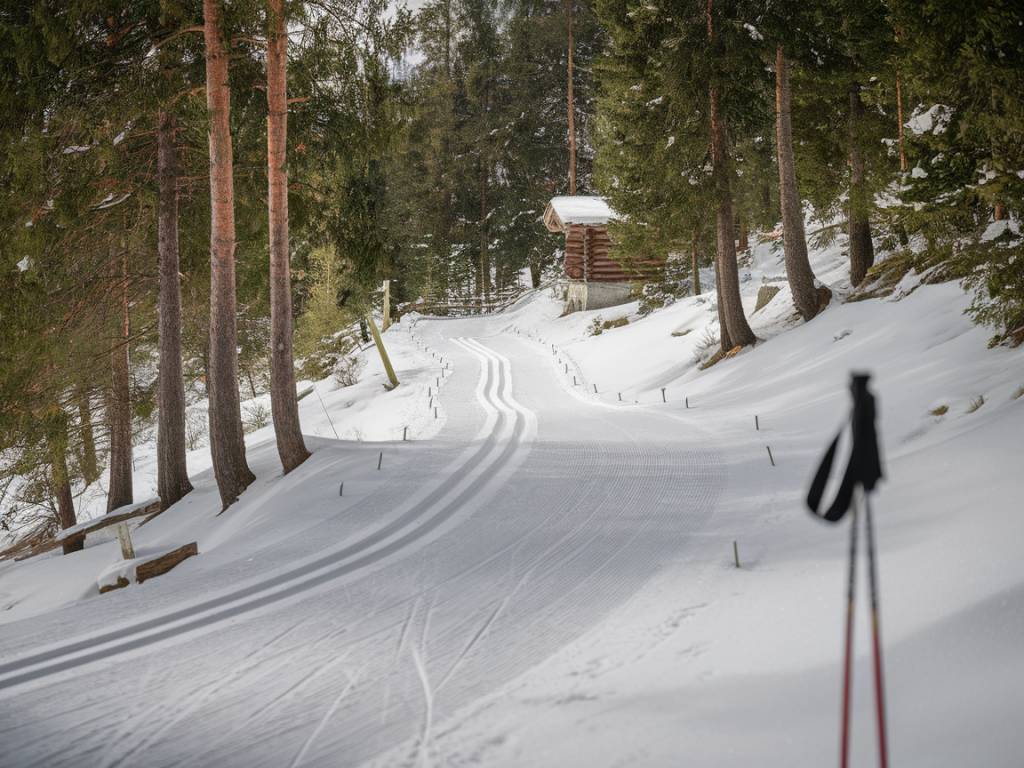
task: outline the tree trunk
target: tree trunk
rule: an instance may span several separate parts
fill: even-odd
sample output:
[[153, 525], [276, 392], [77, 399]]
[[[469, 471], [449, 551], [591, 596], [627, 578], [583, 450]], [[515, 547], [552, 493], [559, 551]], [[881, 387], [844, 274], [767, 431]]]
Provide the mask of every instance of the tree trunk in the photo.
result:
[[[730, 181], [729, 157], [727, 148], [728, 136], [727, 120], [719, 111], [717, 86], [713, 84], [709, 87], [712, 170], [717, 206], [716, 218], [717, 254], [719, 269], [720, 312], [724, 312], [727, 333], [722, 333], [723, 342], [727, 339], [734, 345], [746, 346], [756, 343], [756, 338], [744, 315], [739, 285], [739, 277], [734, 236], [733, 203]], [[706, 17], [709, 40], [715, 56], [715, 38], [713, 18], [713, 0], [708, 0]]]
[[898, 144], [900, 168], [901, 172], [906, 172], [908, 168], [908, 163], [905, 148], [905, 138], [904, 119], [902, 89], [902, 79], [898, 68], [896, 69], [895, 84], [897, 104], [898, 134]]
[[157, 468], [157, 485], [162, 509], [168, 509], [193, 489], [187, 473], [185, 396], [182, 372], [181, 305], [179, 274], [177, 170], [174, 115], [162, 110], [158, 116], [158, 246], [159, 302], [158, 325], [159, 338]]
[[721, 278], [721, 272], [719, 263], [716, 258], [714, 266], [715, 268], [717, 311], [720, 329], [720, 348], [722, 352], [729, 352], [734, 346], [728, 331], [728, 326], [726, 317]]
[[691, 262], [693, 295], [696, 296], [702, 292], [701, 288], [699, 268], [698, 250], [697, 241], [697, 234], [695, 231], [691, 239]]
[[129, 351], [130, 329], [128, 286], [127, 253], [122, 244], [121, 262], [119, 334], [115, 341], [111, 356], [111, 387], [107, 403], [107, 418], [110, 434], [109, 479], [107, 512], [133, 502], [133, 482]]
[[287, 144], [287, 36], [285, 26], [284, 0], [268, 0], [267, 94], [268, 106], [268, 184], [270, 251], [271, 347], [271, 409], [279, 457], [286, 474], [305, 461], [310, 455], [304, 443], [299, 419], [294, 371], [292, 306], [291, 299], [289, 243]]
[[794, 305], [805, 321], [813, 318], [819, 310], [814, 276], [809, 262], [801, 202], [796, 179], [791, 120], [791, 91], [788, 72], [789, 66], [782, 47], [778, 45], [776, 55], [776, 126], [780, 197], [783, 225], [783, 239], [786, 271]]
[[95, 438], [92, 423], [92, 410], [88, 390], [83, 387], [78, 390], [78, 399], [79, 431], [82, 445], [81, 464], [81, 470], [84, 480], [87, 485], [91, 484], [97, 480], [100, 474], [95, 442]]
[[481, 297], [485, 300], [489, 298], [491, 288], [489, 250], [489, 228], [488, 205], [488, 170], [486, 158], [481, 158], [480, 181], [480, 269]]
[[865, 180], [865, 163], [860, 144], [860, 125], [863, 118], [864, 108], [860, 95], [861, 85], [855, 82], [850, 85], [849, 96], [849, 159], [851, 171], [848, 223], [849, 227], [850, 267], [851, 284], [856, 287], [863, 281], [868, 269], [873, 265], [874, 256], [869, 215], [869, 203]]
[[721, 295], [720, 310], [724, 312], [728, 334], [723, 334], [722, 339], [728, 337], [734, 345], [747, 346], [758, 341], [747, 322], [739, 292], [739, 269], [736, 263], [736, 243], [733, 239], [734, 226], [732, 218], [732, 190], [729, 183], [729, 162], [725, 146], [727, 131], [724, 118], [718, 113], [718, 92], [713, 87], [711, 91], [712, 151], [712, 162], [718, 208], [715, 218], [718, 242], [719, 288]]
[[[59, 525], [62, 531], [77, 524], [73, 497], [66, 457], [67, 445], [67, 423], [62, 412], [48, 437], [48, 447], [50, 455], [51, 475], [51, 488], [56, 505]], [[84, 549], [84, 539], [63, 543], [63, 553], [67, 554]]]
[[739, 228], [737, 250], [739, 252], [746, 252], [749, 248], [748, 228], [745, 217], [740, 216], [738, 224]]
[[255, 478], [247, 465], [238, 386], [237, 335], [235, 272], [235, 234], [232, 142], [230, 130], [230, 87], [228, 77], [228, 56], [221, 39], [220, 0], [203, 0], [207, 106], [208, 110], [211, 200], [211, 227], [210, 370], [208, 381], [211, 452], [215, 476], [223, 507], [228, 508]]
[[541, 286], [541, 265], [538, 258], [529, 260], [529, 266], [532, 288], [537, 289]]
[[569, 158], [569, 195], [575, 195], [577, 190], [576, 169], [576, 137], [574, 91], [574, 17], [573, 0], [566, 0], [566, 9], [568, 33], [567, 78], [567, 106], [568, 128]]

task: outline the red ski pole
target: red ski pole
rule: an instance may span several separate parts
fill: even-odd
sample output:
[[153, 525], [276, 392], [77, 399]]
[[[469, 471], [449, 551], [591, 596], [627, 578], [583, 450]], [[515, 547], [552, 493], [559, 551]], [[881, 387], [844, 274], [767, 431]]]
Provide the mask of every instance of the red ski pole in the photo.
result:
[[883, 667], [877, 573], [872, 514], [868, 493], [862, 490], [862, 497], [864, 502], [866, 522], [869, 580], [873, 645], [874, 676], [879, 747], [880, 768], [888, 768], [888, 754], [884, 686], [884, 671]]
[[841, 722], [841, 745], [840, 764], [841, 768], [849, 768], [849, 741], [851, 713], [850, 708], [852, 694], [851, 681], [856, 585], [856, 563], [858, 544], [858, 519], [856, 508], [853, 509], [850, 537], [848, 573], [848, 596], [843, 679]]

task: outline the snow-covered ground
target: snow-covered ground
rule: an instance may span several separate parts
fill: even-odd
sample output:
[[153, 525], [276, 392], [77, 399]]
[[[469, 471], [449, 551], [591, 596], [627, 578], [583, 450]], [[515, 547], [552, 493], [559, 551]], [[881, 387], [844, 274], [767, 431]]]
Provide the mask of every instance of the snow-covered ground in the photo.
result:
[[[99, 597], [95, 579], [118, 559], [117, 543], [97, 538], [81, 553], [0, 566], [0, 765], [217, 765], [778, 766], [831, 764], [836, 758], [847, 529], [813, 521], [801, 505], [809, 474], [847, 413], [849, 371], [872, 371], [887, 474], [876, 499], [893, 765], [1017, 767], [1024, 659], [1018, 648], [1024, 625], [1020, 460], [1024, 412], [1024, 350], [986, 349], [987, 334], [962, 315], [969, 300], [955, 284], [923, 285], [911, 274], [892, 297], [848, 303], [841, 241], [812, 255], [816, 273], [838, 296], [826, 312], [806, 325], [794, 321], [778, 246], [760, 243], [742, 277], [748, 318], [764, 343], [700, 372], [694, 354], [712, 336], [717, 317], [711, 292], [639, 318], [634, 306], [566, 316], [551, 292], [533, 293], [499, 316], [467, 319], [406, 318], [385, 335], [403, 385], [388, 393], [372, 348], [361, 384], [343, 389], [326, 380], [300, 406], [314, 456], [297, 472], [281, 477], [269, 428], [249, 435], [257, 483], [223, 516], [200, 451], [189, 457], [198, 490], [134, 534], [138, 550], [199, 541], [200, 554], [160, 578]], [[866, 613], [861, 612], [857, 641], [853, 765], [874, 763]], [[153, 467], [142, 450], [137, 477], [138, 496], [147, 495]], [[756, 314], [755, 296], [766, 279], [783, 290]], [[596, 316], [630, 324], [589, 335]], [[441, 356], [449, 364], [433, 418]]]

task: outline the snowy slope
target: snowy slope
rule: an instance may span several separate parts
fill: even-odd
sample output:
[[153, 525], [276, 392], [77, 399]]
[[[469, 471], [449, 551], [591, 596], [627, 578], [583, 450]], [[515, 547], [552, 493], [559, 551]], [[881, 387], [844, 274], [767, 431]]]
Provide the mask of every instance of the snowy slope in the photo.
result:
[[[717, 322], [712, 292], [638, 318], [634, 306], [560, 317], [561, 304], [546, 292], [534, 293], [500, 316], [465, 319], [408, 318], [385, 335], [404, 385], [387, 394], [373, 353], [361, 384], [343, 390], [326, 381], [300, 404], [315, 455], [300, 470], [281, 478], [269, 429], [250, 435], [250, 456], [259, 480], [228, 513], [218, 517], [215, 487], [194, 454], [197, 491], [135, 534], [141, 548], [198, 540], [201, 554], [164, 577], [100, 597], [94, 579], [117, 558], [116, 543], [96, 540], [82, 553], [0, 566], [0, 765], [284, 765], [777, 766], [830, 764], [836, 757], [846, 531], [810, 520], [801, 503], [809, 472], [846, 413], [849, 370], [873, 372], [888, 474], [877, 498], [893, 763], [922, 766], [1014, 766], [1024, 661], [1017, 647], [1024, 624], [1019, 465], [1024, 406], [1024, 351], [986, 348], [987, 333], [962, 316], [967, 299], [956, 285], [921, 285], [910, 275], [893, 298], [847, 303], [841, 242], [814, 254], [815, 271], [838, 296], [825, 313], [806, 325], [793, 318], [777, 246], [758, 244], [742, 279], [748, 315], [763, 344], [700, 372], [693, 355]], [[865, 615], [859, 617], [854, 765], [874, 760]], [[752, 315], [758, 287], [767, 279], [783, 290], [767, 307]], [[627, 326], [587, 335], [596, 316], [631, 318]], [[442, 355], [448, 364], [436, 420], [432, 411]], [[743, 567], [732, 565], [735, 540]]]

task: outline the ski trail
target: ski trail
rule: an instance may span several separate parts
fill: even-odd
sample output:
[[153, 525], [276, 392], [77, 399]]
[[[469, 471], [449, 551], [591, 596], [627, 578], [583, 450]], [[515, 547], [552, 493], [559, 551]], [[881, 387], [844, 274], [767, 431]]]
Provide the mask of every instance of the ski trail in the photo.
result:
[[[434, 696], [425, 664], [418, 649], [414, 644], [411, 648], [411, 653], [414, 664], [423, 692], [425, 704], [425, 709], [421, 734], [418, 747], [417, 755], [420, 766], [424, 768], [429, 768], [430, 763], [429, 748], [433, 723]], [[421, 641], [421, 645], [425, 644], [426, 628], [428, 624], [424, 623], [424, 637]]]
[[494, 467], [507, 465], [516, 453], [524, 434], [532, 439], [536, 421], [531, 412], [517, 405], [512, 407], [503, 396], [509, 376], [506, 366], [486, 353], [466, 345], [482, 362], [485, 372], [477, 392], [493, 417], [491, 435], [461, 467], [431, 492], [422, 508], [416, 506], [392, 523], [361, 541], [293, 570], [282, 579], [264, 582], [194, 606], [141, 622], [125, 635], [106, 633], [90, 641], [79, 640], [0, 665], [0, 690], [144, 646], [179, 636], [186, 632], [205, 629], [213, 624], [278, 601], [373, 564], [434, 530], [466, 504], [493, 487]]
[[208, 701], [220, 690], [241, 678], [246, 672], [262, 663], [258, 657], [264, 652], [278, 643], [307, 621], [303, 619], [290, 626], [244, 656], [234, 666], [225, 677], [215, 679], [194, 689], [184, 697], [192, 699], [177, 707], [177, 711], [141, 740], [133, 747], [111, 761], [105, 763], [105, 768], [117, 768], [141, 750], [145, 749], [159, 739], [175, 725], [183, 720]]
[[450, 667], [448, 671], [442, 678], [436, 686], [435, 691], [439, 693], [449, 679], [452, 677], [460, 665], [476, 644], [488, 631], [509, 601], [511, 594], [499, 602], [499, 603], [461, 651]]
[[289, 765], [289, 768], [298, 768], [305, 759], [310, 749], [342, 702], [355, 685], [362, 668], [350, 676], [348, 682], [335, 698], [310, 735], [305, 741], [299, 751]]

